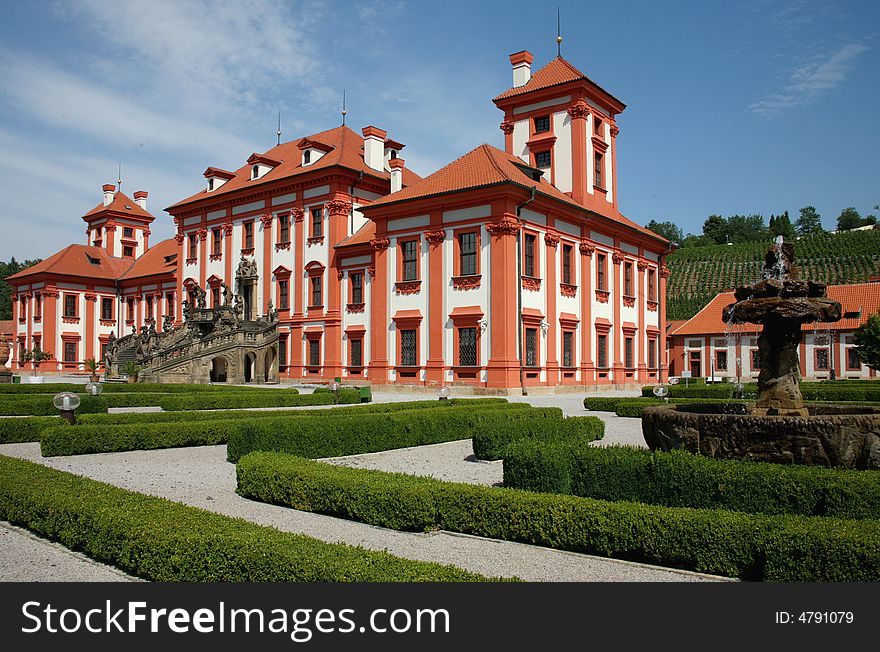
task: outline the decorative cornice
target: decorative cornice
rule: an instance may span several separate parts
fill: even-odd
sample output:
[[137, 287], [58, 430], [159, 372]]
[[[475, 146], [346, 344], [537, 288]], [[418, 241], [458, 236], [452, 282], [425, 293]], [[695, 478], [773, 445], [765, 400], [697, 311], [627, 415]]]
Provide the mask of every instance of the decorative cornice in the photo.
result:
[[287, 242], [279, 242], [275, 244], [275, 251], [288, 250], [290, 250], [291, 246], [291, 242], [289, 241], [285, 241]]
[[303, 209], [298, 207], [290, 209], [290, 216], [294, 222], [302, 222], [304, 218], [305, 213]]
[[622, 253], [618, 252], [614, 252], [612, 255], [612, 260], [615, 265], [619, 265], [620, 264], [625, 260], [625, 256]]
[[185, 239], [185, 235], [181, 233], [178, 233], [174, 235], [174, 237], [178, 245], [182, 245]]
[[608, 303], [610, 294], [609, 291], [605, 290], [596, 289], [595, 292], [596, 300], [600, 303]]
[[63, 318], [62, 316], [62, 322], [66, 324], [76, 324], [80, 323], [80, 318], [78, 317], [68, 317], [64, 316]]
[[594, 135], [591, 139], [592, 145], [593, 143], [594, 148], [602, 152], [606, 151], [608, 147], [608, 143], [603, 139], [598, 136]]
[[579, 250], [582, 255], [592, 256], [596, 248], [583, 240], [579, 245]]
[[548, 232], [544, 234], [544, 238], [545, 244], [553, 248], [557, 247], [561, 237], [557, 234]]
[[266, 213], [259, 218], [262, 224], [266, 229], [270, 228], [273, 221], [275, 217], [270, 213]]
[[350, 303], [346, 305], [347, 312], [352, 313], [363, 313], [365, 310], [365, 303], [361, 302], [362, 303]]
[[230, 236], [232, 234], [233, 230], [233, 223], [230, 221], [228, 221], [223, 223], [223, 229], [224, 233], [226, 236]]
[[255, 252], [255, 248], [254, 247], [250, 247], [248, 248], [242, 248], [241, 251], [241, 255], [244, 256], [253, 256]]
[[151, 231], [149, 228], [145, 228], [143, 233], [144, 233], [145, 236], [149, 236], [151, 235]]
[[44, 298], [56, 298], [59, 296], [59, 292], [57, 288], [53, 286], [46, 286], [41, 292]]
[[560, 283], [560, 292], [562, 296], [572, 298], [576, 297], [577, 293], [577, 286], [572, 284]]
[[664, 266], [659, 269], [659, 274], [661, 278], [668, 278], [670, 274], [670, 271], [668, 267]]
[[612, 138], [616, 138], [620, 131], [616, 124], [612, 124], [610, 128], [610, 131]]
[[415, 281], [400, 281], [395, 284], [395, 292], [402, 295], [416, 294], [420, 291], [421, 283], [420, 279]]
[[324, 236], [315, 236], [307, 238], [307, 245], [319, 245], [323, 244], [324, 240]]
[[446, 232], [442, 229], [438, 229], [440, 230], [429, 231], [425, 233], [425, 238], [429, 243], [434, 244], [438, 244], [444, 241], [446, 237]]
[[523, 289], [538, 292], [541, 288], [541, 279], [526, 276], [522, 276], [522, 285]]
[[376, 273], [376, 270], [374, 266], [371, 266], [367, 267], [367, 272], [370, 278], [374, 278]]
[[198, 259], [194, 257], [195, 258], [187, 258], [185, 262], [187, 266], [188, 265], [196, 265], [198, 261]]
[[371, 247], [377, 250], [384, 250], [389, 247], [390, 241], [387, 237], [378, 237], [370, 240]]
[[458, 276], [452, 276], [452, 283], [453, 289], [460, 290], [468, 290], [481, 288], [481, 275]]
[[513, 133], [514, 129], [514, 123], [505, 120], [501, 122], [499, 126], [502, 131], [505, 135], [509, 135]]
[[657, 311], [659, 305], [657, 301], [648, 300], [647, 302], [646, 300], [646, 306], [648, 311], [655, 312]]
[[636, 302], [636, 298], [632, 296], [623, 296], [622, 300], [624, 307], [630, 307], [630, 308], [634, 307]]
[[97, 300], [97, 296], [95, 293], [91, 292], [87, 292], [83, 295], [86, 301], [91, 301], [93, 302]]
[[644, 271], [650, 266], [647, 262], [639, 260], [637, 263], [637, 267], [640, 272]]
[[325, 204], [328, 210], [329, 215], [348, 215], [352, 207], [352, 203], [349, 201], [338, 199], [333, 199]]
[[199, 228], [201, 229], [198, 229], [197, 234], [199, 238], [199, 240], [204, 241], [207, 239], [208, 233], [207, 229], [203, 228]]
[[115, 231], [117, 227], [117, 226], [116, 222], [112, 220], [108, 220], [104, 225], [105, 230], [110, 231]]
[[218, 261], [222, 259], [222, 254], [220, 253], [213, 253], [209, 255], [209, 260], [213, 262], [214, 261]]
[[501, 220], [494, 222], [486, 223], [486, 230], [492, 235], [498, 236], [507, 235], [515, 235], [518, 231], [520, 227], [518, 220], [511, 216], [505, 215]]
[[583, 99], [579, 99], [573, 106], [569, 107], [567, 111], [572, 119], [585, 119], [589, 116], [590, 112], [589, 106], [587, 104]]

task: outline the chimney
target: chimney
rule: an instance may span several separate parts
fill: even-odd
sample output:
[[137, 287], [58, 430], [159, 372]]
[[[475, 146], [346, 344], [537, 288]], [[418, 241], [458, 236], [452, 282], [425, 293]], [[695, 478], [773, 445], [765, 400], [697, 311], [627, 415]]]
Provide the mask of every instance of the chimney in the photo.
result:
[[364, 137], [364, 160], [366, 165], [371, 168], [378, 171], [384, 171], [384, 158], [385, 140], [387, 135], [386, 131], [373, 126], [368, 126], [362, 129], [362, 133]]
[[109, 206], [112, 202], [114, 197], [116, 186], [113, 184], [106, 184], [102, 186], [103, 192], [103, 206]]
[[147, 209], [147, 203], [148, 191], [136, 191], [133, 195], [134, 200], [145, 212]]
[[513, 87], [517, 88], [523, 86], [530, 80], [531, 74], [531, 65], [533, 61], [533, 55], [527, 51], [521, 51], [508, 56], [513, 67]]
[[402, 175], [405, 164], [404, 159], [398, 158], [394, 158], [389, 161], [391, 180], [390, 192], [393, 193], [400, 191], [402, 188]]

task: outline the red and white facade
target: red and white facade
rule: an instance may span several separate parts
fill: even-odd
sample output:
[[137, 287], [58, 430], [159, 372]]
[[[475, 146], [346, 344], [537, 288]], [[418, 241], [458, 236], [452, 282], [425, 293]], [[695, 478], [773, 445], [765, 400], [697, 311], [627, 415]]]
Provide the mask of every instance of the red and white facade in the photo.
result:
[[[177, 265], [148, 277], [140, 273], [137, 288], [126, 278], [117, 291], [120, 309], [134, 299], [133, 324], [142, 323], [145, 296], [153, 297], [153, 309], [182, 321], [181, 301], [196, 284], [206, 290], [209, 306], [222, 300], [221, 283], [236, 289], [241, 261], [249, 271], [246, 319], [278, 310], [280, 378], [325, 382], [337, 377], [380, 385], [463, 385], [504, 392], [515, 388], [639, 384], [664, 379], [666, 241], [626, 218], [618, 211], [616, 153], [619, 130], [615, 119], [625, 106], [560, 57], [532, 75], [530, 53], [512, 54], [514, 86], [493, 100], [503, 113], [504, 151], [483, 144], [423, 180], [407, 169], [401, 155], [404, 146], [378, 127], [366, 127], [358, 134], [344, 126], [255, 153], [235, 172], [209, 166], [204, 190], [168, 208], [178, 229], [169, 251]], [[90, 237], [113, 256], [121, 256], [116, 238], [110, 250], [106, 222], [89, 213]], [[148, 221], [138, 232], [148, 253]]]

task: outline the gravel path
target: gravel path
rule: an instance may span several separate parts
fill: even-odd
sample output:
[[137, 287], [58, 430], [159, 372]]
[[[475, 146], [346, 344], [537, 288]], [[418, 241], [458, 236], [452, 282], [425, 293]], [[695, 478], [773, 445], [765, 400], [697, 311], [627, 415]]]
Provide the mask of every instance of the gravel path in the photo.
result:
[[490, 576], [516, 576], [529, 581], [716, 581], [724, 579], [692, 573], [559, 551], [516, 543], [491, 540], [445, 532], [415, 533], [400, 532], [339, 519], [246, 500], [235, 493], [235, 467], [225, 461], [225, 446], [217, 446], [49, 458], [41, 458], [38, 443], [0, 445], [0, 454], [23, 458], [135, 491], [158, 496], [290, 532], [302, 533], [329, 542], [341, 542], [389, 552], [402, 557], [450, 564]]

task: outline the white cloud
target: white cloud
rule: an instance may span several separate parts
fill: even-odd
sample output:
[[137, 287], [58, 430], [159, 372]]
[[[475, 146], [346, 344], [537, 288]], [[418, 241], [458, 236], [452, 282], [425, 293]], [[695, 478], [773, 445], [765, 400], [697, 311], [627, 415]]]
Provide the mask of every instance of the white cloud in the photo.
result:
[[773, 117], [790, 108], [807, 104], [816, 100], [824, 93], [833, 89], [844, 82], [857, 57], [868, 50], [867, 46], [860, 44], [849, 44], [840, 48], [829, 56], [822, 56], [811, 62], [797, 67], [791, 74], [789, 83], [780, 91], [750, 105], [752, 111], [762, 117]]

